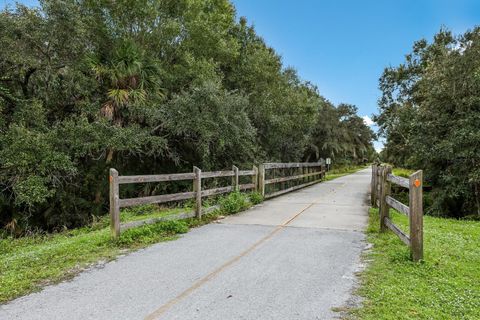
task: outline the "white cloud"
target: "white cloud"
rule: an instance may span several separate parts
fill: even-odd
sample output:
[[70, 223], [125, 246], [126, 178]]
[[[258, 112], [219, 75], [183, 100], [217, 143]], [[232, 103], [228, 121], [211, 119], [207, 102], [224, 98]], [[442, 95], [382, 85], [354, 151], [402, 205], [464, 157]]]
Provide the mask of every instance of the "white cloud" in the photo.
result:
[[384, 146], [384, 145], [383, 141], [374, 141], [374, 146], [375, 150], [379, 153], [383, 150]]
[[367, 115], [366, 115], [362, 117], [365, 124], [365, 125], [370, 126], [372, 126], [374, 123], [372, 119]]

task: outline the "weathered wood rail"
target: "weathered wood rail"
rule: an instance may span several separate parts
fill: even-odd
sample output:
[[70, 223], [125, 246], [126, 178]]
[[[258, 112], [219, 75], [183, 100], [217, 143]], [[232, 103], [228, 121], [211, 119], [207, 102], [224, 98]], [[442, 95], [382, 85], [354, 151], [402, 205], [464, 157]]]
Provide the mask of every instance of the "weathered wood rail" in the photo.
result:
[[[374, 164], [372, 168], [371, 200], [372, 206], [379, 208], [380, 220], [380, 231], [385, 232], [388, 228], [397, 235], [410, 249], [411, 257], [414, 262], [423, 259], [423, 171], [420, 170], [410, 175], [408, 179], [393, 175], [391, 166]], [[409, 235], [405, 234], [399, 227], [394, 224], [390, 218], [389, 213], [390, 207], [409, 217]], [[409, 189], [409, 206], [405, 205], [391, 196], [391, 183]]]
[[[285, 193], [294, 191], [322, 181], [325, 177], [326, 172], [325, 165], [319, 162], [313, 163], [264, 163], [259, 166], [259, 192], [266, 198], [271, 198]], [[280, 187], [280, 190], [267, 193], [266, 190], [266, 186], [285, 183], [286, 182], [296, 182], [299, 184], [297, 185], [285, 188]], [[277, 178], [274, 176], [276, 172], [273, 172], [273, 177], [266, 179], [270, 171], [281, 170], [285, 171], [287, 168], [289, 172], [283, 172], [283, 176]]]
[[[180, 219], [195, 217], [201, 218], [202, 214], [207, 213], [216, 207], [202, 210], [202, 198], [237, 191], [258, 191], [266, 198], [272, 197], [317, 183], [325, 176], [325, 166], [319, 163], [263, 163], [258, 168], [254, 165], [251, 170], [239, 170], [237, 166], [232, 166], [232, 170], [222, 171], [211, 171], [203, 172], [199, 167], [193, 167], [193, 172], [185, 173], [146, 175], [120, 176], [117, 170], [111, 168], [109, 177], [110, 189], [110, 212], [112, 237], [118, 238], [121, 232], [130, 228], [165, 220]], [[170, 217], [155, 218], [125, 223], [120, 222], [120, 209], [137, 205], [163, 203], [195, 199], [195, 210]], [[176, 181], [192, 181], [192, 191], [185, 192], [124, 199], [120, 199], [120, 185], [125, 184], [171, 182]], [[232, 177], [231, 185], [210, 189], [202, 189], [203, 180], [220, 177]], [[265, 195], [265, 186], [292, 181], [301, 181], [314, 178], [308, 182], [271, 193]], [[274, 169], [284, 169], [287, 168], [296, 168], [297, 174], [277, 178], [265, 179], [267, 171]], [[241, 176], [250, 177], [252, 183], [240, 184], [239, 182]]]

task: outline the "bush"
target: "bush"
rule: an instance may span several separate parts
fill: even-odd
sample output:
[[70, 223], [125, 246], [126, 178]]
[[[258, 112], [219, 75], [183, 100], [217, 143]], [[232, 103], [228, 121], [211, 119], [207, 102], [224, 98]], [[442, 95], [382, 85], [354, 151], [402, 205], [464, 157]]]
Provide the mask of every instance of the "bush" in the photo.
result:
[[[234, 7], [230, 0], [196, 1], [191, 6], [189, 1], [152, 1], [147, 4], [137, 1], [119, 1], [114, 7], [107, 1], [70, 1], [44, 0], [35, 8], [28, 6], [7, 7], [0, 10], [0, 134], [0, 228], [8, 225], [23, 234], [33, 229], [52, 231], [91, 225], [93, 217], [106, 216], [109, 198], [108, 168], [116, 168], [121, 175], [190, 172], [194, 165], [205, 171], [224, 169], [235, 164], [246, 168], [259, 161], [315, 161], [330, 154], [336, 161], [366, 156], [373, 148], [370, 142], [372, 135], [354, 106], [342, 104], [337, 108], [320, 95], [316, 87], [300, 78], [293, 69], [284, 67], [280, 56], [260, 38], [244, 18], [238, 21]], [[121, 186], [121, 199], [182, 192], [191, 187], [191, 181], [177, 181], [163, 184], [150, 183]], [[138, 30], [130, 30], [131, 20], [138, 26]], [[187, 35], [187, 41], [170, 41]], [[94, 12], [102, 12], [102, 18], [95, 16]], [[193, 201], [187, 201], [185, 205], [193, 207]]]
[[424, 39], [415, 42], [405, 61], [397, 66], [386, 68], [380, 79], [381, 97], [379, 101], [379, 113], [374, 120], [379, 127], [379, 131], [386, 140], [380, 158], [395, 165], [424, 171], [424, 184], [432, 187], [431, 205], [427, 212], [431, 214], [460, 218], [474, 214], [480, 217], [480, 135], [478, 130], [480, 121], [479, 95], [480, 41], [480, 27], [477, 26], [458, 36], [443, 28], [434, 36], [432, 43]]
[[250, 206], [250, 204], [248, 200], [246, 195], [239, 192], [233, 192], [223, 198], [219, 200], [220, 207], [223, 212], [227, 214], [233, 214], [246, 209]]
[[394, 175], [406, 178], [410, 178], [409, 177], [415, 170], [408, 169], [402, 168], [393, 168], [393, 173]]
[[255, 205], [260, 203], [263, 202], [264, 198], [259, 192], [253, 192], [249, 194], [249, 199], [252, 204]]

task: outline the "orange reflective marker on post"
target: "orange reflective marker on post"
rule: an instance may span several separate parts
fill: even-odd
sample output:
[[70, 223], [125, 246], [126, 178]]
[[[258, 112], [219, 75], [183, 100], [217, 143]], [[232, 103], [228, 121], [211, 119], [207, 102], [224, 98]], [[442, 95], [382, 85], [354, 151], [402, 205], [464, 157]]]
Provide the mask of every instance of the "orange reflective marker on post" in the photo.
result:
[[416, 179], [414, 182], [414, 186], [418, 188], [418, 186], [419, 188], [421, 184], [419, 180], [419, 179]]
[[110, 174], [109, 179], [110, 184], [113, 180], [113, 178]]

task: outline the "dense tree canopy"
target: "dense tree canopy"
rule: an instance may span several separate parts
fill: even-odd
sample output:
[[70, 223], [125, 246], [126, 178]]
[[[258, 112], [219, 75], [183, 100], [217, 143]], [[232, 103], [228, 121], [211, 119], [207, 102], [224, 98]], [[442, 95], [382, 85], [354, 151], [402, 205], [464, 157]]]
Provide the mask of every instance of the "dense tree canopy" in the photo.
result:
[[[320, 95], [316, 87], [300, 79], [294, 70], [283, 67], [280, 56], [262, 40], [244, 18], [237, 19], [234, 7], [228, 0], [140, 0], [136, 1], [40, 0], [40, 8], [31, 8], [20, 5], [0, 11], [0, 202], [2, 225], [14, 221], [25, 228], [35, 226], [51, 229], [61, 226], [72, 227], [87, 223], [92, 216], [106, 213], [108, 196], [107, 173], [109, 167], [115, 167], [123, 174], [141, 174], [186, 171], [197, 165], [205, 170], [226, 168], [234, 164], [245, 167], [261, 161], [316, 161], [321, 157], [332, 157], [335, 162], [356, 162], [372, 156], [372, 132], [363, 122], [352, 105], [334, 106]], [[151, 193], [158, 190], [145, 188], [140, 192]]]
[[466, 215], [480, 215], [480, 29], [478, 27], [460, 36], [454, 37], [448, 30], [441, 30], [430, 45], [424, 39], [415, 43], [412, 53], [406, 56], [406, 62], [397, 67], [386, 68], [380, 82], [383, 95], [380, 101], [380, 112], [376, 119], [383, 135], [387, 138], [385, 148], [382, 155], [386, 161], [404, 166], [425, 170], [428, 181], [433, 187], [433, 206], [429, 209], [433, 213], [447, 214], [458, 217]]

